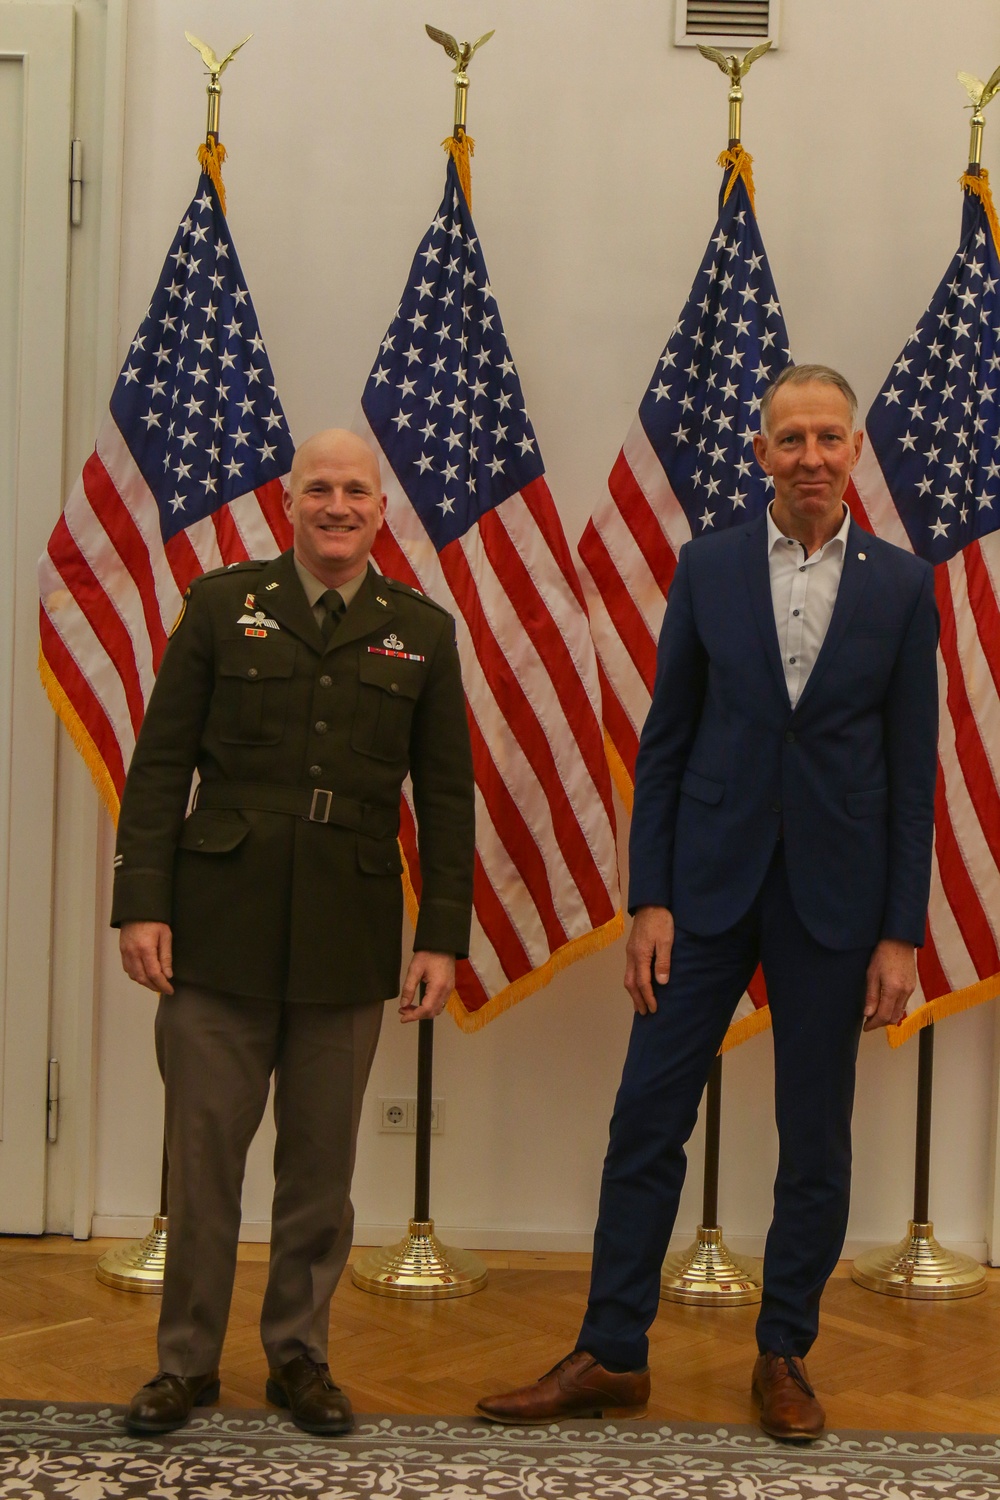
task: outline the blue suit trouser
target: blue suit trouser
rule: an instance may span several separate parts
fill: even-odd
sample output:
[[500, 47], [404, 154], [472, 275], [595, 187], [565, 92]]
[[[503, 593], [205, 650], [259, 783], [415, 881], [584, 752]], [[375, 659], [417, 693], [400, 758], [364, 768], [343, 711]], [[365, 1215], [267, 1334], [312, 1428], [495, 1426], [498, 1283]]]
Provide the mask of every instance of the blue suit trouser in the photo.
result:
[[813, 940], [794, 910], [781, 843], [751, 909], [735, 926], [718, 936], [702, 937], [677, 928], [668, 984], [655, 985], [658, 1011], [634, 1019], [604, 1166], [588, 1308], [577, 1345], [602, 1362], [629, 1368], [643, 1367], [648, 1355], [647, 1332], [658, 1311], [660, 1270], [673, 1227], [686, 1168], [684, 1146], [694, 1129], [703, 1088], [735, 1008], [759, 960], [765, 976], [772, 1019], [779, 1154], [772, 1221], [765, 1247], [763, 1296], [757, 1326], [758, 1349], [803, 1356], [816, 1338], [821, 1294], [843, 1246], [848, 1219], [851, 1169], [851, 1120], [869, 948], [834, 952]]

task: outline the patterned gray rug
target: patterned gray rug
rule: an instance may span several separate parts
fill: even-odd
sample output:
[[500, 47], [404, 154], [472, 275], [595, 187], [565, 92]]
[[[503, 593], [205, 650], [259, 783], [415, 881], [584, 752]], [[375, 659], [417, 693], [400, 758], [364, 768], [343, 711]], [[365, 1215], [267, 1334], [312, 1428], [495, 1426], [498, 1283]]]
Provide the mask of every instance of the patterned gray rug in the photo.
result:
[[834, 1431], [807, 1448], [777, 1445], [754, 1428], [650, 1422], [569, 1422], [531, 1429], [501, 1429], [466, 1419], [364, 1416], [350, 1438], [311, 1439], [276, 1412], [214, 1410], [197, 1414], [185, 1429], [160, 1439], [132, 1439], [125, 1432], [121, 1407], [0, 1401], [0, 1496], [20, 1500], [367, 1500], [663, 1500], [1000, 1500], [1000, 1438], [981, 1435], [886, 1434], [868, 1431]]

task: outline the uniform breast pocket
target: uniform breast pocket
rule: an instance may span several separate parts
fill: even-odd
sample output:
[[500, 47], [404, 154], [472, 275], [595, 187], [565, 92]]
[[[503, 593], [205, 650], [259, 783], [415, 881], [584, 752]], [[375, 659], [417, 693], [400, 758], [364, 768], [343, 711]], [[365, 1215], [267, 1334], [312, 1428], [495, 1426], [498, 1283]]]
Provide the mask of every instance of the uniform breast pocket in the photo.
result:
[[251, 745], [276, 744], [283, 737], [287, 718], [290, 684], [294, 669], [295, 647], [291, 640], [279, 637], [260, 641], [224, 642], [220, 657], [215, 703], [219, 739], [225, 743]]
[[423, 679], [421, 664], [377, 655], [360, 655], [358, 704], [352, 731], [351, 744], [357, 752], [386, 761], [406, 759], [414, 705], [420, 693]]

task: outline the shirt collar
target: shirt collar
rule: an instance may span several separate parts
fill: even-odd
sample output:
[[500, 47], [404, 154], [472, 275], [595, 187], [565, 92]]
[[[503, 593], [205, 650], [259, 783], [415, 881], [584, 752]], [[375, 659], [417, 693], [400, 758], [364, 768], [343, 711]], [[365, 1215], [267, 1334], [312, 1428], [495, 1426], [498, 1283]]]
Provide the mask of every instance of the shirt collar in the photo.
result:
[[[819, 551], [819, 555], [825, 553], [827, 549], [845, 552], [851, 519], [849, 507], [845, 504], [842, 523], [838, 531]], [[773, 519], [772, 512], [773, 500], [767, 505], [766, 518], [769, 557], [776, 547], [786, 545], [791, 540], [777, 526]]]
[[[293, 553], [293, 561], [296, 572], [304, 590], [309, 607], [314, 608], [328, 587], [305, 567]], [[364, 582], [367, 575], [366, 569], [337, 589], [347, 607], [350, 604]]]

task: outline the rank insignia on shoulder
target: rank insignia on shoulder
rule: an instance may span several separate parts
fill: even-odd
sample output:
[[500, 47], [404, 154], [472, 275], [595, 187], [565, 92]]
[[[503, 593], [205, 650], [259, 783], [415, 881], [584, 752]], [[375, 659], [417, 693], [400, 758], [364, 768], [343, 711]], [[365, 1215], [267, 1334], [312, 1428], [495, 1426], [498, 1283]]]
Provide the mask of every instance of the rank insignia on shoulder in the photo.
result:
[[375, 654], [387, 657], [422, 663], [426, 661], [426, 656], [419, 654], [407, 653], [399, 649], [389, 649], [385, 647], [367, 646], [367, 654]]
[[237, 623], [247, 627], [244, 632], [246, 636], [256, 638], [266, 638], [268, 630], [280, 630], [278, 623], [273, 619], [266, 617], [265, 612], [258, 609], [252, 614], [244, 614], [238, 618]]

